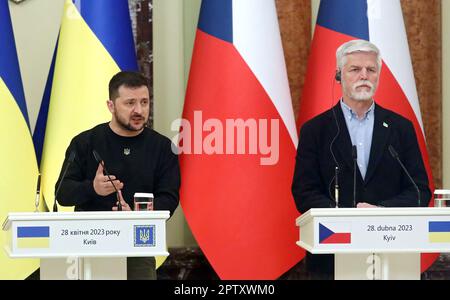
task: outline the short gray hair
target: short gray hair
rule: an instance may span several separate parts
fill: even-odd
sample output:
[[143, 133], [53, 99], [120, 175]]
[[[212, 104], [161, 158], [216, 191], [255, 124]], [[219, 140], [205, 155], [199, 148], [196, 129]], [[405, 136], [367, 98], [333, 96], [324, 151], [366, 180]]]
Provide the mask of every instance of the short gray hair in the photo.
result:
[[337, 49], [336, 54], [336, 60], [337, 68], [341, 71], [347, 60], [347, 55], [357, 52], [368, 52], [375, 53], [377, 57], [377, 61], [378, 71], [381, 71], [382, 61], [380, 51], [377, 46], [370, 42], [365, 40], [352, 40], [343, 44]]

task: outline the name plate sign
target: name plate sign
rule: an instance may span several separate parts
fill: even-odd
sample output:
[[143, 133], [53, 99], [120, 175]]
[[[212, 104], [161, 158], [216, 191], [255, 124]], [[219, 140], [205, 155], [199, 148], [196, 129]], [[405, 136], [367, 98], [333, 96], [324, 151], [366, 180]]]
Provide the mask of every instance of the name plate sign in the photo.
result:
[[18, 219], [12, 222], [15, 218], [14, 214], [9, 215], [10, 226], [6, 225], [11, 232], [8, 236], [10, 240], [10, 253], [12, 257], [27, 257], [31, 252], [34, 257], [99, 256], [144, 256], [167, 255], [166, 246], [165, 223], [169, 213], [155, 211], [149, 212], [87, 212], [65, 213], [42, 213], [30, 214], [23, 220]]
[[[308, 243], [308, 236], [305, 240], [305, 248], [313, 253], [361, 253], [380, 252], [384, 253], [393, 252], [442, 252], [450, 248], [450, 211], [446, 208], [398, 208], [394, 209], [381, 208], [377, 209], [316, 209], [308, 216], [297, 222], [300, 229], [312, 225], [314, 234]], [[312, 219], [312, 223], [307, 221]]]

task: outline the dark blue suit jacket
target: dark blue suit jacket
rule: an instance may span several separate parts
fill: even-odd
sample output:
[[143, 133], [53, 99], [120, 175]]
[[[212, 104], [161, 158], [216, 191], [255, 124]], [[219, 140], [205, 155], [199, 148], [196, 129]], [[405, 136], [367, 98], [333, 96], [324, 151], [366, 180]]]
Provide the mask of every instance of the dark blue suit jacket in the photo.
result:
[[[390, 145], [397, 151], [401, 160], [419, 188], [421, 196], [420, 206], [427, 206], [431, 197], [428, 179], [417, 140], [413, 125], [410, 121], [399, 115], [376, 104], [373, 134], [368, 167], [364, 181], [357, 167], [356, 190], [356, 203], [365, 202], [379, 206], [394, 207], [418, 206], [418, 195], [415, 188], [399, 164], [391, 155], [388, 149]], [[334, 185], [335, 163], [330, 150], [330, 145], [337, 132], [337, 122], [341, 131], [333, 144], [332, 150], [339, 166], [339, 183], [340, 187], [339, 202], [339, 207], [353, 207], [353, 164], [351, 139], [347, 128], [342, 110], [339, 103], [334, 108], [336, 119], [331, 109], [306, 122], [301, 129], [292, 188], [292, 192], [298, 209], [302, 214], [311, 208], [335, 207], [334, 194]]]

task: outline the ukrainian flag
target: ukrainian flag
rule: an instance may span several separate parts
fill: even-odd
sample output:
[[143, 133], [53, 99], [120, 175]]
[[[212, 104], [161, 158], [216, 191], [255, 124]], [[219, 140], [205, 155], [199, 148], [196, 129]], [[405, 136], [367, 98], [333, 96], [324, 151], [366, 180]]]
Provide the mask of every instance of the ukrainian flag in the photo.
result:
[[50, 234], [49, 226], [19, 226], [17, 229], [17, 248], [49, 248], [49, 244]]
[[109, 121], [111, 116], [106, 104], [108, 97], [108, 83], [112, 76], [121, 70], [137, 70], [137, 62], [127, 0], [80, 0], [74, 1], [66, 0], [62, 19], [57, 48], [45, 136], [41, 163], [42, 183], [42, 191], [48, 207], [53, 207], [54, 200], [55, 184], [59, 175], [64, 159], [65, 152], [72, 138], [81, 132], [91, 128], [100, 123]]
[[[0, 133], [0, 138], [2, 142], [0, 148], [0, 189], [1, 193], [0, 202], [0, 223], [4, 220], [9, 212], [33, 211], [38, 170], [35, 154], [28, 122], [27, 109], [23, 89], [15, 43], [9, 10], [8, 1], [0, 1]], [[3, 249], [6, 242], [6, 232], [0, 231], [0, 279], [24, 279], [39, 267], [38, 259], [10, 259]]]
[[[106, 104], [108, 98], [108, 83], [112, 76], [122, 70], [138, 70], [136, 55], [127, 0], [78, 0], [74, 1], [66, 0], [62, 20], [55, 60], [53, 80], [51, 91], [41, 164], [42, 182], [42, 190], [48, 207], [52, 207], [54, 202], [55, 184], [58, 178], [64, 159], [65, 151], [73, 137], [83, 131], [91, 128], [100, 123], [111, 120], [111, 116]], [[165, 258], [157, 258], [158, 267]]]
[[432, 243], [450, 243], [450, 221], [430, 221], [429, 224], [429, 242]]

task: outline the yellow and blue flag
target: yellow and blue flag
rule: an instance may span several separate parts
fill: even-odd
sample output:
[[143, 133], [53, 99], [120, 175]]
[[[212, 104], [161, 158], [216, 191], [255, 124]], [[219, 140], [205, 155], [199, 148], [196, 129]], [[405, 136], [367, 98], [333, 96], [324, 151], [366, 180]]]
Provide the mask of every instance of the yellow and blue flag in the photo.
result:
[[46, 125], [47, 121], [49, 104], [54, 73], [54, 68], [56, 57], [56, 50], [59, 44], [56, 44], [52, 59], [51, 65], [49, 71], [45, 88], [40, 107], [33, 134], [33, 141], [37, 159], [38, 165], [40, 165], [42, 154], [44, 141]]
[[64, 160], [64, 154], [72, 138], [81, 132], [111, 119], [111, 115], [106, 104], [108, 97], [108, 83], [112, 76], [122, 70], [138, 70], [137, 62], [128, 4], [128, 0], [80, 0], [74, 1], [66, 0], [59, 35], [54, 66], [53, 81], [52, 81], [41, 163], [42, 183], [42, 191], [48, 207], [52, 207], [54, 202], [55, 185]]
[[[2, 142], [0, 149], [0, 189], [1, 193], [0, 204], [0, 223], [4, 220], [9, 212], [34, 211], [35, 191], [38, 173], [37, 163], [28, 122], [28, 116], [15, 43], [9, 10], [8, 1], [0, 1], [0, 123], [0, 138]], [[0, 279], [23, 279], [36, 270], [39, 264], [38, 259], [10, 259], [3, 249], [6, 242], [6, 232], [0, 231]]]
[[[42, 191], [48, 207], [52, 207], [54, 202], [54, 188], [62, 166], [66, 149], [73, 137], [83, 131], [91, 128], [100, 123], [109, 121], [111, 116], [106, 104], [108, 98], [108, 84], [113, 75], [122, 70], [138, 71], [135, 47], [128, 4], [128, 0], [66, 0], [63, 14], [54, 63], [54, 68], [51, 69], [52, 81], [47, 83], [49, 98], [43, 100], [37, 126], [35, 132], [45, 132], [40, 168], [42, 175]], [[35, 134], [35, 143], [39, 146], [39, 139], [42, 135]], [[157, 265], [161, 264], [163, 258], [158, 258]], [[39, 158], [40, 150], [38, 146], [36, 150]], [[47, 122], [45, 116], [47, 111], [46, 106], [48, 106]]]
[[49, 248], [50, 232], [49, 226], [19, 226], [17, 229], [17, 248]]
[[430, 221], [429, 224], [429, 242], [432, 243], [450, 243], [450, 221]]

